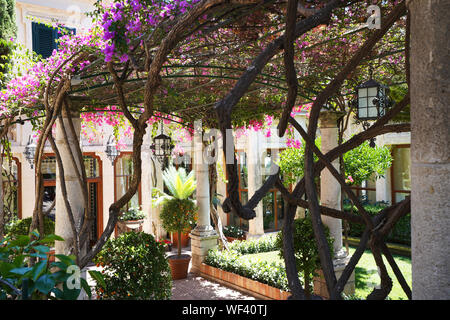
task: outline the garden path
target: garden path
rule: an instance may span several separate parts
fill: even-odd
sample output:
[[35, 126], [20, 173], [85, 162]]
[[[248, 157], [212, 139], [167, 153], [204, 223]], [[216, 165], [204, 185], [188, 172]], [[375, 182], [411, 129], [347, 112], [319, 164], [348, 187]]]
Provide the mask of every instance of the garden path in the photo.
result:
[[[213, 281], [208, 280], [202, 277], [189, 272], [187, 279], [173, 280], [172, 296], [171, 300], [255, 300], [255, 297], [250, 296]], [[183, 253], [191, 253], [189, 247], [183, 248]], [[190, 272], [191, 265], [190, 263], [189, 270]]]

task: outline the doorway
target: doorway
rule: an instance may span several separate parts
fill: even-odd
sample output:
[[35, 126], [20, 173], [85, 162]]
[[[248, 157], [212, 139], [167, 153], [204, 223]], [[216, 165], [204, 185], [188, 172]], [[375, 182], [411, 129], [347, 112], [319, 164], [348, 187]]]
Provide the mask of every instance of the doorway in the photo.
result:
[[[90, 247], [92, 247], [101, 235], [103, 231], [102, 186], [102, 179], [101, 175], [102, 169], [102, 163], [100, 158], [93, 153], [85, 153], [83, 155], [86, 172], [88, 187], [88, 198], [91, 214], [95, 217], [90, 234]], [[55, 207], [56, 187], [56, 157], [52, 154], [46, 154], [42, 162], [42, 171], [44, 180], [43, 213], [55, 222], [56, 209]]]

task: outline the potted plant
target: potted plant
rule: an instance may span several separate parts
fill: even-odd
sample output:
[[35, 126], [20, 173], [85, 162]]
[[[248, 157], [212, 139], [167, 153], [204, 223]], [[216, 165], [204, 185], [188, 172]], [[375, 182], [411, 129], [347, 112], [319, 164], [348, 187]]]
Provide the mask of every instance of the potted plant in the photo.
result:
[[138, 207], [131, 207], [126, 211], [119, 216], [118, 227], [119, 234], [126, 232], [131, 231], [137, 232], [142, 231], [142, 225], [145, 217], [145, 213]]
[[225, 236], [229, 242], [232, 242], [236, 240], [244, 240], [246, 239], [244, 230], [236, 226], [234, 226], [228, 225], [223, 228], [223, 232]]
[[[164, 229], [170, 232], [176, 233], [180, 240], [181, 234], [187, 232], [191, 229], [191, 225], [196, 221], [197, 215], [197, 207], [195, 201], [190, 198], [196, 188], [196, 183], [193, 171], [187, 174], [184, 168], [180, 167], [177, 171], [176, 167], [170, 166], [163, 173], [163, 180], [170, 194], [168, 194], [158, 189], [154, 189], [154, 195], [156, 196], [153, 201], [153, 206], [162, 205], [160, 216]], [[182, 243], [178, 240], [177, 247], [177, 254], [168, 257], [173, 279], [181, 279], [187, 277], [188, 268], [191, 257], [187, 254], [182, 254]]]

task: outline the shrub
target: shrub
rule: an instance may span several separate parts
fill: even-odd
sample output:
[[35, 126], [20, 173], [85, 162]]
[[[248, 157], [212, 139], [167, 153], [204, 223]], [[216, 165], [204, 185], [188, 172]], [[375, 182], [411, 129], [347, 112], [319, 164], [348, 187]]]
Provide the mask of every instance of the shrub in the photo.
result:
[[[399, 220], [388, 235], [386, 240], [390, 242], [408, 245], [412, 244], [411, 243], [411, 216], [412, 215], [408, 214], [399, 219]], [[385, 208], [389, 206], [387, 203], [382, 202], [378, 202], [374, 204], [364, 204], [363, 206], [370, 216], [372, 217], [376, 215]], [[364, 230], [364, 224], [353, 223], [349, 222], [349, 236], [354, 237], [360, 237]], [[359, 215], [358, 209], [354, 205], [352, 209], [351, 206], [348, 202], [343, 205], [344, 211], [349, 212], [353, 209], [353, 214]]]
[[205, 259], [205, 264], [252, 279], [286, 291], [289, 291], [285, 269], [283, 264], [274, 262], [270, 263], [266, 261], [241, 259], [242, 254], [233, 250], [222, 250], [214, 249], [209, 251], [207, 256]]
[[250, 254], [266, 252], [278, 250], [275, 240], [276, 240], [274, 236], [269, 236], [267, 235], [256, 239], [240, 241], [235, 241], [229, 244], [229, 249], [237, 252], [243, 255], [246, 254]]
[[[317, 247], [313, 228], [311, 219], [308, 217], [294, 220], [294, 232], [293, 236], [294, 240], [294, 254], [296, 262], [296, 266], [298, 271], [303, 273], [305, 292], [307, 299], [312, 294], [313, 288], [312, 284], [313, 276], [317, 276], [316, 270], [321, 268], [320, 264], [319, 253]], [[283, 257], [283, 236], [282, 232], [279, 232], [276, 239], [276, 244], [280, 252], [280, 256]], [[330, 236], [328, 227], [324, 226], [326, 238], [330, 249], [330, 255], [333, 256], [333, 240]]]
[[97, 281], [96, 290], [99, 299], [135, 299], [160, 300], [169, 299], [171, 295], [172, 282], [170, 268], [165, 253], [165, 249], [164, 245], [156, 241], [152, 235], [142, 232], [127, 232], [114, 239], [109, 239], [99, 254], [95, 257], [94, 261], [97, 265], [102, 267], [103, 281]]
[[228, 225], [223, 228], [223, 232], [225, 236], [235, 238], [242, 238], [246, 235], [245, 234], [244, 230], [236, 226]]
[[[21, 219], [15, 220], [11, 223], [6, 226], [5, 230], [7, 235], [12, 236], [10, 237], [15, 238], [21, 235], [28, 235], [32, 221], [32, 217]], [[46, 216], [44, 216], [44, 237], [55, 233], [55, 222]], [[48, 243], [53, 246], [54, 242]]]
[[[33, 240], [27, 235], [19, 235], [13, 239], [7, 236], [0, 243], [0, 290], [0, 300], [7, 299], [31, 299], [35, 300], [52, 299], [62, 299], [73, 300], [78, 298], [82, 287], [90, 297], [91, 290], [85, 279], [80, 278], [80, 287], [76, 287], [76, 279], [69, 279], [74, 273], [68, 268], [75, 265], [75, 257], [57, 254], [58, 261], [49, 263], [47, 254], [50, 250], [47, 244], [56, 240], [63, 241], [63, 239], [54, 235], [50, 235], [38, 240]], [[31, 266], [29, 262], [30, 258], [37, 259], [36, 263]], [[39, 238], [39, 234], [35, 230], [32, 234], [34, 237]], [[71, 288], [69, 284], [75, 285]]]
[[235, 241], [229, 245], [229, 250], [224, 250], [214, 249], [209, 251], [205, 259], [205, 264], [255, 280], [286, 291], [289, 291], [284, 265], [281, 263], [263, 261], [253, 259], [249, 260], [242, 257], [243, 255], [256, 253], [267, 252], [277, 250], [275, 246], [275, 236], [265, 236], [258, 239], [242, 241]]

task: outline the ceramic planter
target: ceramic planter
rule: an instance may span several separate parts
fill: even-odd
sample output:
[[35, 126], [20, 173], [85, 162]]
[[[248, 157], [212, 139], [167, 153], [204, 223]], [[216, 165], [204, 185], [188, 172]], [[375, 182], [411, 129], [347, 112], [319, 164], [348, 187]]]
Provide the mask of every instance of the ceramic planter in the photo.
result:
[[118, 221], [117, 224], [118, 232], [119, 234], [132, 231], [135, 232], [141, 232], [144, 220], [143, 219], [141, 220], [134, 220]]

